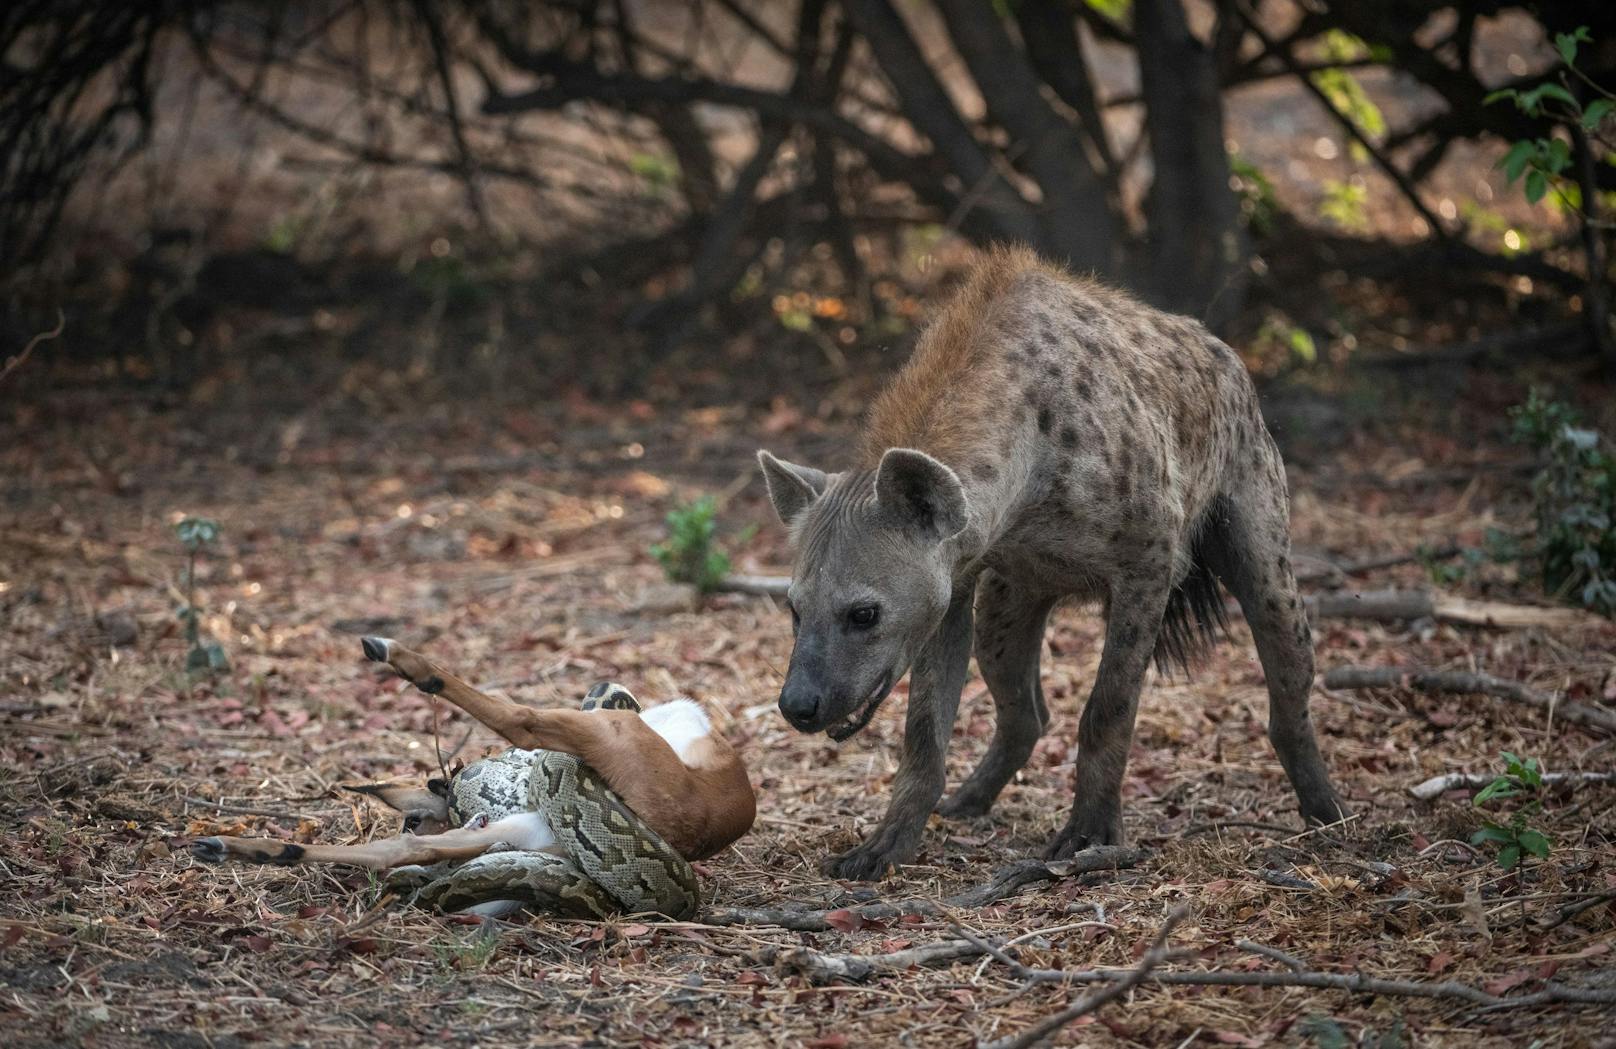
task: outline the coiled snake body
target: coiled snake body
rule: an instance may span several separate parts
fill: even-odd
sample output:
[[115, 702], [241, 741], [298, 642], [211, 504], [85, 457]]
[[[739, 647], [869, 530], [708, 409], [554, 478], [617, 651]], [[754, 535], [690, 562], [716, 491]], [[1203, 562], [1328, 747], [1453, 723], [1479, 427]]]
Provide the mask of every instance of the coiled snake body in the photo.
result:
[[[623, 803], [599, 775], [572, 754], [512, 748], [465, 767], [449, 780], [448, 798], [451, 821], [458, 825], [483, 817], [492, 822], [513, 814], [541, 812], [557, 840], [558, 851], [492, 850], [460, 864], [396, 868], [387, 879], [390, 889], [413, 892], [416, 903], [450, 911], [503, 900], [562, 916], [596, 918], [616, 913], [657, 912], [679, 919], [694, 917], [701, 904], [696, 874], [684, 858]], [[583, 702], [583, 709], [642, 709], [630, 692], [614, 682], [594, 687]]]

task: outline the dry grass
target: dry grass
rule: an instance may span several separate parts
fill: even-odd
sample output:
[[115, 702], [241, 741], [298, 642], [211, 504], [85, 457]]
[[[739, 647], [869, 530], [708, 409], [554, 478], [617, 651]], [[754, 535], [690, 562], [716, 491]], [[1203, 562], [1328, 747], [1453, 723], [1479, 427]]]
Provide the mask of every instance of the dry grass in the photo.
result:
[[[883, 953], [954, 937], [947, 918], [920, 916], [828, 933], [643, 921], [474, 923], [380, 902], [372, 879], [349, 871], [197, 867], [183, 847], [188, 836], [225, 831], [344, 842], [394, 830], [388, 817], [334, 785], [434, 769], [428, 700], [361, 661], [356, 634], [390, 632], [467, 674], [535, 704], [572, 703], [593, 681], [613, 677], [652, 699], [684, 692], [705, 701], [749, 761], [762, 812], [754, 832], [704, 869], [719, 905], [838, 907], [867, 898], [944, 897], [1041, 848], [1069, 806], [1076, 714], [1098, 658], [1098, 623], [1080, 608], [1058, 614], [1044, 668], [1056, 723], [991, 817], [970, 825], [934, 820], [919, 861], [879, 888], [827, 882], [816, 863], [875, 825], [895, 769], [902, 694], [864, 735], [843, 747], [790, 733], [771, 707], [790, 641], [783, 613], [761, 597], [717, 597], [697, 614], [658, 607], [658, 572], [645, 552], [671, 499], [695, 487], [722, 489], [749, 469], [753, 421], [664, 410], [652, 420], [580, 407], [479, 421], [457, 415], [347, 419], [340, 437], [321, 418], [194, 424], [109, 403], [95, 405], [96, 439], [80, 440], [66, 411], [15, 428], [0, 455], [15, 512], [0, 530], [0, 704], [5, 892], [0, 907], [0, 1015], [13, 1042], [163, 1045], [449, 1043], [960, 1046], [1013, 1034], [1081, 992], [1025, 983], [998, 961], [978, 958], [823, 988], [761, 961], [775, 947], [806, 945], [827, 953]], [[1139, 869], [1046, 884], [952, 920], [976, 934], [1022, 938], [1014, 951], [1027, 966], [1132, 966], [1174, 905], [1190, 906], [1170, 969], [1285, 970], [1241, 941], [1277, 949], [1320, 971], [1458, 981], [1516, 994], [1557, 983], [1609, 989], [1616, 916], [1608, 903], [1556, 924], [1562, 906], [1616, 887], [1611, 788], [1553, 795], [1541, 823], [1556, 843], [1550, 860], [1507, 875], [1463, 844], [1480, 821], [1464, 796], [1416, 804], [1405, 788], [1440, 771], [1492, 769], [1503, 748], [1536, 756], [1557, 771], [1611, 766], [1610, 743], [1482, 697], [1319, 693], [1315, 706], [1330, 765], [1360, 816], [1332, 833], [1299, 833], [1285, 780], [1264, 737], [1266, 695], [1243, 626], [1192, 681], [1156, 680], [1147, 691], [1126, 786], [1128, 833], [1151, 852]], [[1607, 1035], [1594, 1006], [1487, 1012], [1461, 1002], [1294, 989], [1145, 986], [1056, 1038], [1087, 1045], [1589, 1046]], [[1616, 688], [1610, 626], [1571, 636], [1330, 622], [1318, 631], [1320, 662], [1477, 666], [1608, 705]], [[1301, 546], [1351, 556], [1470, 536], [1491, 518], [1484, 488], [1373, 491], [1299, 476], [1296, 529]], [[219, 680], [188, 681], [173, 600], [183, 561], [168, 524], [181, 511], [220, 519], [225, 541], [203, 566], [204, 621], [234, 662]], [[754, 483], [729, 503], [726, 519], [765, 525], [745, 551], [754, 568], [783, 564], [780, 539]], [[991, 705], [972, 679], [949, 768], [962, 777], [991, 734]], [[1406, 472], [1409, 446], [1360, 448], [1319, 475]], [[453, 749], [468, 725], [444, 710], [443, 746]], [[1381, 573], [1377, 582], [1418, 581], [1418, 566]], [[496, 742], [473, 729], [464, 756]]]

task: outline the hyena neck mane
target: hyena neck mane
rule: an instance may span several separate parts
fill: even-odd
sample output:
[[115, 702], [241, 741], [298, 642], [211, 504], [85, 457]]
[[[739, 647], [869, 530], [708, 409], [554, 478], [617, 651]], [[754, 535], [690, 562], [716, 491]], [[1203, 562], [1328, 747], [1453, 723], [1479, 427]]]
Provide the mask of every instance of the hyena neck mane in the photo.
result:
[[849, 478], [873, 475], [889, 448], [921, 450], [956, 473], [967, 497], [969, 524], [952, 542], [960, 562], [973, 560], [992, 544], [1012, 509], [1021, 502], [1029, 485], [1036, 482], [1037, 445], [1024, 440], [1011, 418], [1037, 410], [1020, 403], [1021, 393], [1010, 388], [1007, 374], [1021, 363], [1012, 359], [1030, 321], [1020, 314], [1021, 304], [1036, 296], [1011, 294], [1017, 290], [1033, 290], [1038, 284], [1089, 284], [1053, 269], [1028, 248], [1000, 247], [988, 253], [921, 336], [912, 355], [872, 406]]

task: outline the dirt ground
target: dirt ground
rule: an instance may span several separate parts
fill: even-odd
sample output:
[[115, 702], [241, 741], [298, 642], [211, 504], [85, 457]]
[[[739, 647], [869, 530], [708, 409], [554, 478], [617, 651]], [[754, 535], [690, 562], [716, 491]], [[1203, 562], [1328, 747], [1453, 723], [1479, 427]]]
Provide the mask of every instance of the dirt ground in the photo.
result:
[[[293, 411], [299, 387], [193, 396], [178, 407], [89, 383], [8, 408], [0, 454], [6, 512], [0, 527], [0, 871], [0, 1025], [13, 1045], [418, 1044], [964, 1046], [1013, 1035], [1081, 992], [1030, 983], [985, 957], [816, 986], [772, 959], [786, 946], [870, 956], [955, 938], [952, 926], [1007, 939], [1023, 964], [1070, 969], [1133, 966], [1172, 908], [1187, 904], [1171, 971], [1287, 972], [1286, 963], [1238, 944], [1279, 949], [1311, 971], [1466, 984], [1514, 997], [1556, 986], [1613, 989], [1616, 789], [1552, 791], [1536, 824], [1552, 838], [1550, 857], [1509, 874], [1465, 844], [1483, 819], [1464, 790], [1418, 803], [1407, 788], [1439, 772], [1496, 770], [1501, 750], [1537, 757], [1554, 772], [1611, 767], [1609, 738], [1489, 697], [1316, 690], [1313, 704], [1330, 766], [1358, 816], [1330, 832], [1303, 833], [1265, 732], [1265, 690], [1243, 623], [1191, 679], [1153, 678], [1144, 698], [1124, 795], [1128, 834], [1147, 853], [1136, 868], [1034, 885], [988, 907], [869, 923], [841, 914], [826, 932], [633, 918], [604, 923], [438, 917], [387, 901], [363, 872], [196, 865], [186, 841], [217, 832], [345, 843], [396, 831], [395, 819], [337, 785], [434, 772], [438, 749], [473, 758], [497, 741], [360, 658], [359, 634], [393, 634], [484, 685], [534, 704], [573, 704], [595, 680], [618, 679], [646, 699], [693, 695], [746, 757], [761, 804], [754, 832], [701, 869], [714, 906], [833, 908], [875, 899], [944, 898], [1041, 849], [1069, 806], [1076, 719], [1099, 657], [1099, 620], [1082, 607], [1057, 613], [1043, 664], [1055, 723], [992, 816], [970, 824], [934, 820], [918, 860], [878, 887], [829, 882], [816, 865], [875, 825], [892, 783], [905, 699], [901, 688], [866, 732], [842, 746], [792, 733], [772, 707], [791, 639], [786, 612], [764, 596], [715, 596], [692, 609], [666, 590], [648, 550], [672, 504], [703, 491], [723, 495], [725, 531], [743, 571], [783, 570], [789, 558], [751, 463], [755, 446], [833, 465], [860, 396], [726, 406], [563, 397], [479, 404], [372, 377], [328, 383]], [[1515, 386], [1468, 371], [1413, 389], [1405, 378], [1334, 401], [1330, 441], [1293, 443], [1294, 534], [1302, 569], [1455, 542], [1480, 546], [1486, 528], [1523, 523], [1521, 452], [1496, 440]], [[1609, 1044], [1609, 1007], [1483, 1008], [1467, 1001], [1278, 987], [1145, 986], [1056, 1036], [1058, 1045], [1575, 1046]], [[1330, 619], [1317, 625], [1319, 666], [1398, 664], [1480, 669], [1595, 705], [1616, 703], [1616, 630], [1608, 623], [1548, 632]], [[171, 528], [182, 514], [216, 518], [223, 536], [197, 567], [202, 625], [231, 661], [218, 677], [187, 677], [181, 621], [186, 557]], [[992, 705], [972, 676], [949, 763], [956, 783], [987, 745]], [[1509, 566], [1480, 565], [1441, 585], [1472, 597], [1530, 600]], [[1354, 576], [1352, 586], [1428, 585], [1418, 562]]]

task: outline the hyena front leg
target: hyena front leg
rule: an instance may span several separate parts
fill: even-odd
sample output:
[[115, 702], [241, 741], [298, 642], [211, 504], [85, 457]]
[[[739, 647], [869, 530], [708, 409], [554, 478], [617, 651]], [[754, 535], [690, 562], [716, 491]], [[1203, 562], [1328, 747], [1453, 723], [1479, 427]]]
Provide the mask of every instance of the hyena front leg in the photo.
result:
[[976, 612], [975, 648], [978, 665], [997, 709], [994, 734], [988, 750], [965, 783], [938, 810], [943, 816], [961, 818], [986, 814], [1005, 785], [1025, 765], [1050, 719], [1040, 685], [1040, 652], [1053, 597], [1029, 596], [991, 572], [982, 580]]
[[1069, 820], [1046, 849], [1047, 858], [1064, 858], [1091, 845], [1122, 844], [1121, 787], [1133, 735], [1139, 695], [1155, 646], [1170, 592], [1168, 580], [1114, 582], [1111, 588], [1105, 643], [1096, 679], [1080, 720], [1075, 799]]
[[968, 668], [971, 646], [972, 609], [975, 581], [957, 588], [944, 620], [916, 658], [912, 669], [903, 750], [888, 811], [875, 832], [858, 847], [826, 861], [823, 869], [832, 876], [852, 880], [878, 880], [892, 865], [909, 861], [917, 851], [928, 819], [945, 787], [945, 758]]

